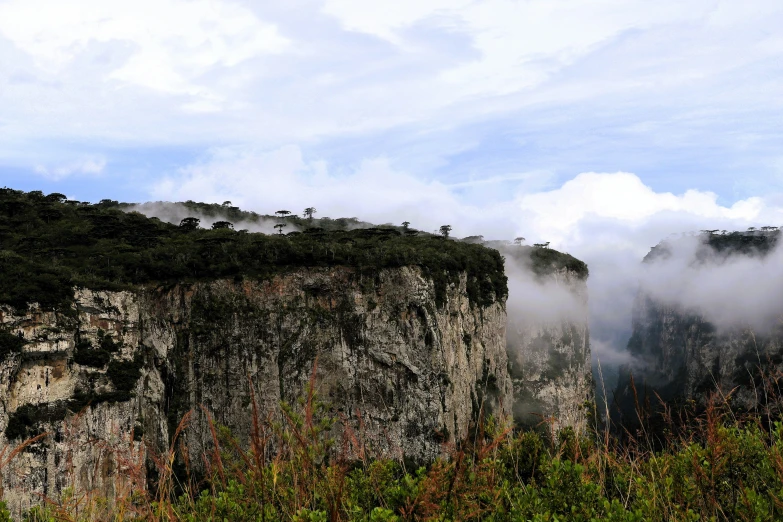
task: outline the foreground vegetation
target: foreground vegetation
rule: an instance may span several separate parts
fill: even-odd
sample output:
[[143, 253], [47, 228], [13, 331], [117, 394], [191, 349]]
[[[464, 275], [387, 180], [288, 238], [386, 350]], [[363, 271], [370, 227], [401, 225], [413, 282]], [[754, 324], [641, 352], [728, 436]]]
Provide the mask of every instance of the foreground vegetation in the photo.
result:
[[[626, 446], [618, 446], [606, 431], [578, 436], [568, 428], [553, 435], [545, 430], [516, 433], [491, 419], [471, 429], [471, 434], [459, 445], [444, 448], [447, 457], [418, 469], [397, 461], [377, 458], [362, 443], [360, 433], [330, 416], [327, 408], [314, 396], [312, 380], [304, 399], [295, 409], [284, 405], [277, 421], [262, 417], [254, 407], [254, 428], [250, 441], [236, 441], [227, 429], [213, 425], [214, 449], [204, 456], [205, 472], [197, 478], [185, 447], [175, 441], [167, 453], [150, 456], [156, 482], [145, 487], [143, 447], [128, 433], [125, 457], [119, 460], [120, 491], [116, 499], [103, 499], [88, 491], [70, 491], [61, 499], [48, 499], [24, 517], [29, 521], [149, 520], [154, 521], [451, 521], [529, 521], [767, 520], [783, 518], [783, 424], [778, 419], [767, 430], [754, 418], [739, 419], [731, 413], [728, 400], [712, 400], [702, 415], [689, 419], [688, 430], [678, 429], [665, 450], [648, 451], [643, 427]], [[187, 415], [177, 433], [188, 424]]]

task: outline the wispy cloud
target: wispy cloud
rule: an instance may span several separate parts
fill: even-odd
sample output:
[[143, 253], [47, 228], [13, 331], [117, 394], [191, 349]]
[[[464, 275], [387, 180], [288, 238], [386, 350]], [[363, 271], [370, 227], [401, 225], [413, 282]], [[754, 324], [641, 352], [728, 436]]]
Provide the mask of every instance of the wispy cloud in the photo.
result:
[[34, 171], [50, 179], [57, 180], [74, 175], [91, 175], [93, 176], [102, 174], [107, 164], [107, 160], [103, 157], [99, 156], [91, 156], [74, 160], [67, 163], [53, 166], [49, 166], [40, 164], [35, 166]]
[[[714, 0], [646, 2], [642, 0], [531, 0], [359, 2], [355, 0], [250, 3], [237, 0], [109, 2], [86, 0], [65, 4], [51, 0], [0, 0], [0, 80], [4, 101], [0, 110], [0, 137], [22, 144], [16, 151], [35, 165], [41, 139], [111, 148], [208, 147], [243, 143], [267, 149], [287, 144], [326, 152], [329, 160], [350, 150], [342, 164], [356, 166], [366, 157], [387, 156], [392, 162], [419, 161], [415, 175], [436, 164], [444, 182], [476, 181], [475, 173], [488, 177], [543, 170], [562, 176], [590, 170], [660, 171], [688, 160], [687, 167], [703, 172], [705, 162], [736, 171], [751, 166], [773, 170], [774, 136], [781, 133], [783, 103], [776, 94], [783, 88], [783, 47], [775, 36], [783, 16], [783, 5], [772, 0], [741, 4]], [[454, 155], [467, 149], [489, 167], [464, 171]], [[518, 144], [500, 151], [506, 163], [498, 166], [498, 140]], [[728, 194], [732, 188], [725, 180], [720, 191]]]

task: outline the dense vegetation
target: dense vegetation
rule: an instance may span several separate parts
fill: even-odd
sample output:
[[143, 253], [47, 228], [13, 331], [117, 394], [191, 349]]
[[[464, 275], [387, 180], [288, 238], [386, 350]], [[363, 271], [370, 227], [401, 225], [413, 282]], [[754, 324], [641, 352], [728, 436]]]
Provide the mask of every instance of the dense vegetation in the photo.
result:
[[296, 408], [285, 406], [279, 420], [260, 418], [255, 408], [254, 430], [249, 441], [237, 441], [225, 427], [213, 426], [213, 450], [206, 455], [207, 475], [197, 479], [185, 471], [177, 476], [171, 465], [178, 451], [173, 443], [168, 453], [152, 456], [158, 479], [155, 487], [144, 488], [144, 455], [130, 433], [112, 449], [128, 482], [109, 503], [91, 491], [70, 491], [60, 499], [50, 499], [27, 515], [27, 521], [90, 521], [94, 520], [215, 521], [527, 521], [770, 520], [783, 518], [783, 424], [777, 420], [766, 430], [753, 419], [742, 419], [731, 412], [728, 401], [712, 401], [705, 414], [689, 419], [689, 430], [671, 438], [666, 448], [651, 452], [641, 431], [622, 449], [603, 431], [580, 437], [567, 428], [552, 436], [538, 431], [513, 433], [490, 419], [457, 446], [444, 447], [449, 457], [424, 467], [411, 468], [398, 461], [375, 458], [356, 432], [332, 417], [314, 394], [312, 380], [305, 398]]
[[[61, 194], [26, 193], [5, 188], [0, 191], [0, 302], [20, 308], [34, 301], [46, 308], [54, 308], [69, 303], [74, 285], [96, 289], [119, 289], [141, 284], [164, 284], [216, 278], [266, 278], [295, 267], [348, 266], [367, 271], [404, 266], [420, 266], [435, 282], [439, 305], [445, 297], [445, 287], [463, 272], [468, 273], [468, 292], [472, 303], [487, 304], [508, 294], [502, 259], [498, 252], [487, 248], [389, 227], [381, 227], [346, 230], [335, 225], [332, 230], [316, 226], [284, 235], [268, 235], [234, 230], [230, 227], [206, 230], [198, 227], [197, 219], [177, 226], [134, 212], [124, 212], [118, 202], [106, 201], [96, 204], [69, 201]], [[208, 206], [190, 203], [194, 210], [204, 211]]]
[[513, 245], [507, 245], [499, 248], [503, 254], [531, 269], [534, 274], [538, 276], [544, 276], [549, 274], [556, 270], [566, 269], [572, 272], [582, 279], [587, 279], [589, 272], [587, 265], [582, 261], [570, 255], [547, 247], [539, 246]]
[[[697, 236], [704, 248], [697, 249], [695, 261], [705, 261], [714, 258], [716, 254], [722, 256], [742, 255], [751, 256], [765, 256], [771, 252], [777, 244], [781, 231], [775, 227], [764, 227], [760, 229], [752, 228], [745, 231], [729, 231], [704, 230]], [[645, 262], [651, 262], [661, 259], [666, 259], [671, 253], [671, 248], [679, 241], [687, 241], [691, 236], [685, 236], [663, 241], [651, 249], [644, 259]]]

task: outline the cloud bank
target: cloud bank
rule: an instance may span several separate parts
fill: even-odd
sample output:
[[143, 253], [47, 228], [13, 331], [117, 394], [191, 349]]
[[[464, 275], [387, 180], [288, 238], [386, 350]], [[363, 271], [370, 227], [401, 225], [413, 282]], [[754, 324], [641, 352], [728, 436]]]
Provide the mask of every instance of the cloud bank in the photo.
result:
[[670, 240], [663, 245], [668, 254], [655, 261], [643, 265], [639, 272], [640, 290], [660, 303], [701, 315], [721, 329], [742, 326], [750, 326], [759, 331], [765, 331], [783, 321], [783, 299], [780, 294], [783, 287], [783, 249], [778, 245], [767, 255], [728, 255], [717, 253], [705, 245], [706, 237], [693, 235]]
[[[529, 243], [551, 241], [551, 247], [573, 255], [589, 264], [590, 321], [594, 355], [605, 362], [621, 360], [630, 332], [632, 303], [641, 283], [659, 291], [668, 288], [684, 293], [678, 299], [688, 306], [721, 301], [726, 310], [715, 311], [717, 319], [726, 320], [739, 304], [746, 310], [759, 309], [750, 305], [757, 292], [776, 287], [778, 279], [750, 279], [752, 272], [774, 266], [775, 256], [762, 264], [725, 263], [695, 274], [682, 264], [669, 266], [663, 271], [645, 272], [641, 260], [651, 248], [669, 235], [709, 229], [745, 230], [750, 226], [783, 225], [783, 212], [773, 199], [753, 197], [722, 206], [716, 194], [692, 189], [680, 194], [655, 191], [632, 173], [584, 173], [551, 190], [541, 190], [522, 182], [506, 203], [473, 204], [472, 186], [450, 187], [436, 180], [426, 181], [394, 168], [386, 158], [368, 160], [353, 171], [333, 172], [326, 162], [308, 159], [295, 146], [265, 151], [241, 149], [217, 149], [205, 158], [160, 181], [151, 193], [154, 199], [174, 200], [199, 199], [214, 202], [230, 200], [236, 205], [267, 214], [278, 208], [297, 209], [315, 205], [321, 216], [352, 216], [378, 223], [410, 221], [415, 228], [434, 232], [441, 224], [452, 224], [454, 236], [482, 235], [487, 239], [509, 240], [522, 235]], [[509, 264], [512, 286], [511, 304], [521, 313], [552, 317], [571, 314], [580, 307], [565, 289], [540, 285], [515, 265]], [[769, 300], [774, 299], [774, 290], [767, 290]]]
[[267, 151], [229, 148], [215, 149], [203, 160], [186, 167], [176, 174], [160, 180], [151, 191], [152, 199], [173, 200], [199, 200], [211, 202], [232, 201], [235, 205], [269, 215], [279, 208], [293, 209], [296, 213], [309, 206], [318, 208], [320, 217], [356, 217], [369, 222], [398, 224], [408, 220], [413, 228], [436, 233], [441, 224], [455, 225], [455, 233], [465, 236], [490, 232], [513, 238], [514, 224], [508, 220], [509, 204], [490, 209], [464, 202], [451, 188], [436, 180], [427, 181], [393, 168], [386, 158], [378, 158], [364, 161], [355, 171], [332, 173], [325, 162], [306, 159], [298, 147], [289, 146]]

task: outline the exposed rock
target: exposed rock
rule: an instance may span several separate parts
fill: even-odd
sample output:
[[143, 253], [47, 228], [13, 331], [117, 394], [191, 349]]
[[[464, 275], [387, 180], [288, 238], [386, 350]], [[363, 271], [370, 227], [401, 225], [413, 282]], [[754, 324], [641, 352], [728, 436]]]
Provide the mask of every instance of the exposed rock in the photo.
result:
[[[759, 332], [748, 326], [736, 326], [719, 329], [700, 315], [686, 312], [675, 306], [659, 304], [641, 291], [635, 300], [632, 317], [633, 329], [628, 348], [635, 361], [633, 365], [622, 366], [615, 396], [615, 410], [618, 421], [622, 418], [625, 424], [636, 422], [637, 401], [641, 410], [647, 402], [651, 413], [659, 410], [661, 400], [675, 407], [689, 402], [698, 408], [704, 406], [709, 394], [717, 392], [725, 397], [731, 395], [732, 407], [750, 410], [767, 405], [762, 375], [774, 376], [783, 361], [783, 328], [779, 324], [772, 331]], [[632, 377], [636, 393], [636, 399], [632, 387]]]
[[[193, 409], [192, 421], [183, 436], [193, 463], [211, 442], [205, 411], [218, 423], [230, 427], [240, 441], [246, 440], [251, 430], [252, 388], [261, 412], [276, 412], [281, 400], [293, 403], [305, 387], [317, 358], [317, 392], [362, 436], [374, 454], [430, 460], [443, 452], [443, 442], [460, 439], [481, 410], [503, 414], [511, 411], [511, 388], [505, 348], [505, 310], [502, 302], [484, 306], [469, 302], [465, 277], [447, 289], [445, 305], [436, 307], [434, 284], [415, 268], [384, 269], [369, 273], [347, 268], [297, 269], [266, 281], [222, 280], [126, 292], [77, 290], [73, 308], [61, 313], [39, 311], [21, 312], [5, 307], [0, 315], [10, 349], [0, 365], [0, 426], [13, 444], [47, 430], [49, 435], [25, 449], [2, 471], [4, 496], [15, 514], [27, 509], [44, 495], [55, 499], [68, 487], [96, 490], [110, 499], [124, 492], [134, 480], [145, 483], [146, 445], [154, 452], [166, 451], [180, 418]], [[20, 333], [26, 343], [14, 349]], [[132, 441], [133, 429], [144, 441]]]
[[[661, 414], [665, 405], [675, 422], [680, 415], [678, 411], [685, 407], [692, 413], [704, 408], [710, 395], [717, 393], [720, 401], [728, 401], [734, 411], [763, 409], [780, 406], [771, 401], [765, 385], [774, 383], [783, 366], [783, 323], [758, 319], [758, 325], [775, 322], [762, 329], [749, 325], [747, 311], [739, 310], [727, 315], [719, 325], [709, 321], [703, 309], [707, 302], [687, 308], [681, 304], [657, 300], [641, 288], [635, 299], [632, 312], [632, 335], [627, 345], [634, 362], [620, 368], [618, 385], [614, 393], [613, 419], [631, 430], [638, 426], [640, 416], [648, 425], [648, 431], [665, 428]], [[770, 226], [763, 229], [719, 234], [714, 231], [704, 231], [700, 236], [662, 242], [651, 250], [644, 263], [667, 263], [673, 252], [689, 253], [688, 263], [681, 267], [719, 267], [732, 260], [750, 259], [763, 260], [775, 249], [781, 232]], [[690, 244], [690, 250], [677, 248]]]
[[580, 432], [586, 428], [588, 405], [594, 401], [594, 386], [592, 377], [587, 306], [587, 289], [584, 277], [566, 268], [548, 272], [542, 279], [551, 284], [563, 286], [571, 292], [579, 306], [576, 316], [546, 321], [519, 316], [509, 315], [508, 341], [509, 371], [513, 381], [514, 397], [513, 412], [515, 423], [528, 427], [550, 422], [554, 430], [569, 426]]

